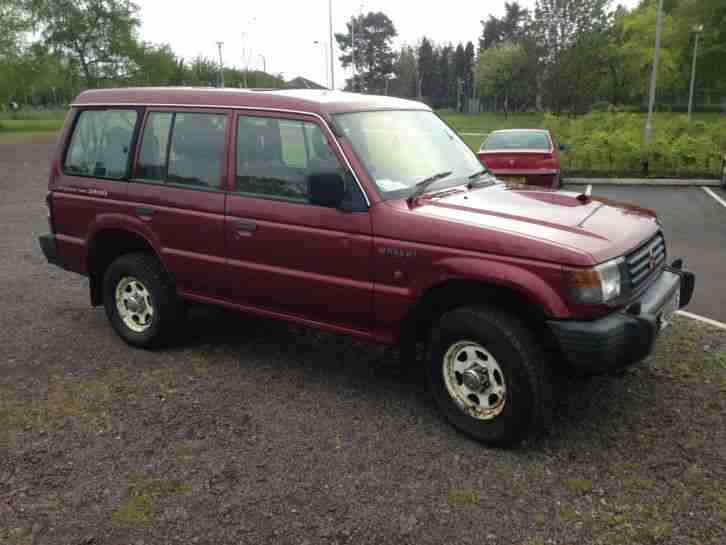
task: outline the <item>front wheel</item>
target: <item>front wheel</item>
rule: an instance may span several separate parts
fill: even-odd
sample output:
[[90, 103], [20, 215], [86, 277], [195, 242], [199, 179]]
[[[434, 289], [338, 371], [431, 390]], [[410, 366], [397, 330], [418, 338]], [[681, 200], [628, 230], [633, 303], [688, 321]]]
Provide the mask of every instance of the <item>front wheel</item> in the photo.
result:
[[159, 344], [168, 336], [174, 324], [183, 315], [182, 306], [164, 268], [155, 256], [144, 253], [121, 255], [105, 271], [103, 288], [104, 304], [107, 316], [117, 334], [126, 342], [137, 347], [150, 348]]
[[427, 373], [428, 385], [439, 408], [452, 425], [478, 441], [495, 446], [508, 446], [539, 434], [549, 422], [551, 407], [551, 377], [541, 349], [528, 329], [515, 317], [498, 309], [486, 307], [463, 307], [446, 313], [432, 331], [427, 358]]

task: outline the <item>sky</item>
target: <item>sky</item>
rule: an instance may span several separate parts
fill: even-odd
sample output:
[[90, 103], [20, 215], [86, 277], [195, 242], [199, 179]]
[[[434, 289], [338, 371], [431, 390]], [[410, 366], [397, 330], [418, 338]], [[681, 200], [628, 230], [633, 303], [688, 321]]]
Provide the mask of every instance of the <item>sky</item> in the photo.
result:
[[[232, 2], [225, 0], [176, 0], [172, 3], [160, 0], [134, 0], [140, 8], [142, 40], [158, 44], [168, 43], [177, 55], [190, 61], [199, 55], [218, 59], [218, 41], [223, 42], [222, 55], [225, 66], [247, 67], [251, 70], [264, 68], [271, 73], [281, 73], [286, 80], [300, 75], [326, 86], [329, 77], [329, 32], [328, 0], [264, 0], [252, 2]], [[438, 43], [471, 41], [477, 46], [482, 27], [480, 22], [490, 15], [503, 16], [505, 0], [446, 0], [443, 4], [429, 0], [332, 0], [333, 32], [346, 32], [346, 23], [353, 14], [382, 11], [391, 19], [398, 33], [393, 45], [398, 47], [404, 44], [415, 45], [424, 35]], [[335, 87], [340, 89], [351, 72], [344, 70], [337, 60], [340, 52], [335, 48]], [[519, 0], [522, 6], [532, 8], [536, 0]], [[638, 0], [620, 0], [627, 6], [634, 6]]]

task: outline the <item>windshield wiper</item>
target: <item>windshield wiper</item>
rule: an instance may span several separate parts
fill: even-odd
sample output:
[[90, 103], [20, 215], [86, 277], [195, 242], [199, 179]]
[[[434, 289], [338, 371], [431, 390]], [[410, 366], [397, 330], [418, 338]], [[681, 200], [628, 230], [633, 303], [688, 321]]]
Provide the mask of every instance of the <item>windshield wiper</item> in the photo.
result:
[[[496, 179], [486, 168], [468, 177], [467, 189], [471, 189], [494, 184]], [[475, 181], [484, 175], [486, 175], [486, 180], [482, 182], [477, 182]]]
[[415, 184], [413, 193], [411, 195], [408, 200], [410, 204], [417, 198], [424, 194], [430, 185], [451, 175], [453, 171], [444, 171], [446, 172], [441, 172], [428, 177], [420, 181]]

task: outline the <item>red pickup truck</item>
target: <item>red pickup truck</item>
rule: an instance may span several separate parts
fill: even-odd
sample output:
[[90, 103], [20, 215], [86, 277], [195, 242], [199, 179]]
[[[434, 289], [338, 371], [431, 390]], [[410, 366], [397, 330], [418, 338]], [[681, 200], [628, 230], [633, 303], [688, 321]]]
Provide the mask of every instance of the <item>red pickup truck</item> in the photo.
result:
[[128, 344], [146, 349], [174, 336], [186, 302], [213, 304], [401, 347], [402, 359], [413, 361], [419, 347], [425, 346], [425, 371], [432, 394], [443, 414], [460, 430], [488, 444], [508, 445], [541, 431], [549, 418], [551, 371], [558, 368], [593, 373], [622, 367], [644, 359], [676, 310], [689, 302], [695, 280], [678, 259], [668, 264], [665, 238], [654, 213], [573, 193], [503, 185], [492, 176], [458, 136], [424, 104], [397, 99], [326, 91], [276, 91], [146, 88], [86, 91], [72, 105], [52, 162], [47, 200], [51, 232], [38, 240], [49, 262], [90, 278], [90, 304], [104, 306], [112, 326]]

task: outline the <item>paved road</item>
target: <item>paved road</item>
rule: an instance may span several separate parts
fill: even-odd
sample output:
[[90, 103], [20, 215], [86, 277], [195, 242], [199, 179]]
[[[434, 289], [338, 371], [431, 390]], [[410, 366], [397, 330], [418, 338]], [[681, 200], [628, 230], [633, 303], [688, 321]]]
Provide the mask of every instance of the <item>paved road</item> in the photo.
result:
[[[698, 275], [695, 295], [687, 310], [726, 323], [726, 224], [726, 209], [699, 187], [688, 188], [593, 186], [592, 194], [636, 204], [656, 210], [661, 216], [667, 238], [669, 255], [673, 258], [684, 256], [689, 268]], [[709, 188], [725, 198], [726, 193], [718, 188]]]

